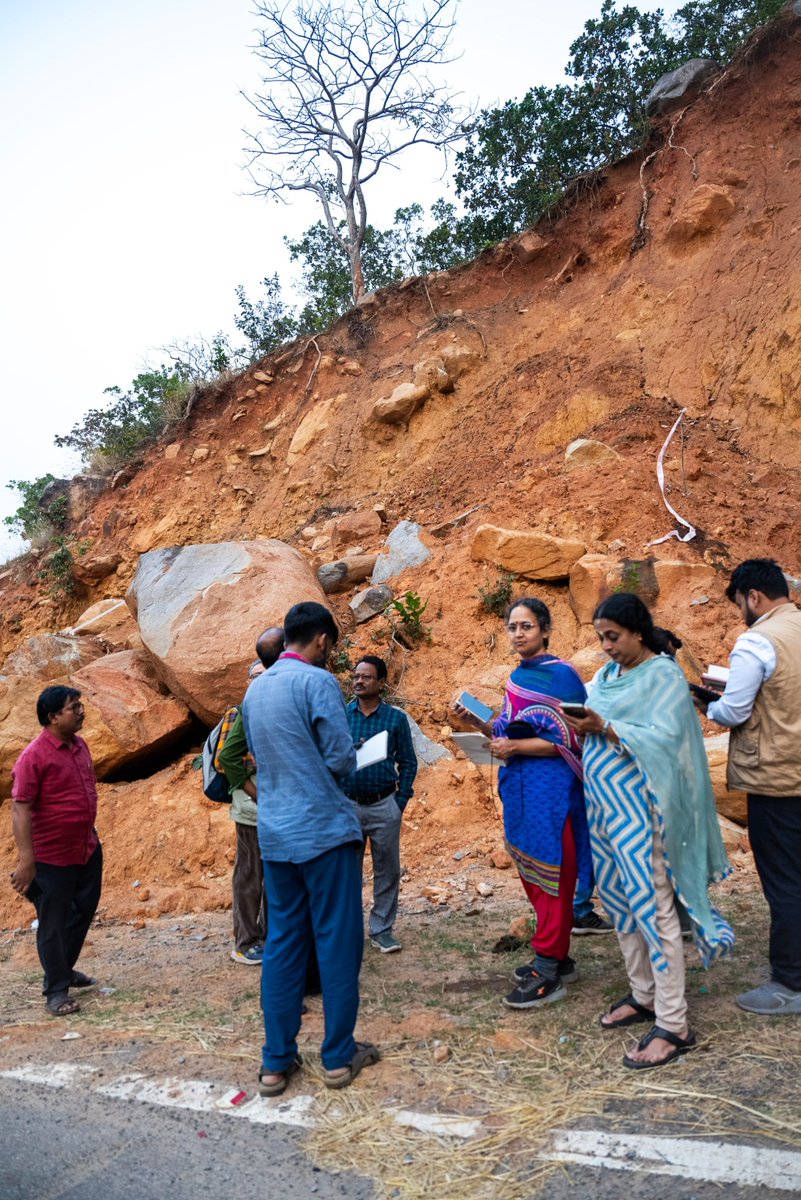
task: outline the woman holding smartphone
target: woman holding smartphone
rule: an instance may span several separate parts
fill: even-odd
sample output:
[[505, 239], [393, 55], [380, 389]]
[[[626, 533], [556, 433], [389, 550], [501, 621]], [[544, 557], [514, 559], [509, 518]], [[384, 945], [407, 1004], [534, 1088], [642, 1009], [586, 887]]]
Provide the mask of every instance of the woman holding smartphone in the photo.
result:
[[461, 719], [491, 736], [492, 755], [501, 760], [498, 785], [503, 807], [506, 846], [518, 869], [524, 889], [537, 914], [537, 929], [531, 941], [535, 958], [515, 971], [516, 988], [503, 1000], [507, 1007], [518, 1009], [536, 1008], [566, 997], [565, 983], [577, 978], [576, 966], [568, 956], [573, 915], [573, 900], [577, 876], [588, 892], [592, 886], [592, 865], [583, 793], [580, 741], [561, 712], [561, 701], [582, 703], [587, 693], [574, 667], [548, 652], [551, 618], [548, 607], [539, 599], [525, 597], [514, 602], [506, 612], [506, 628], [512, 649], [521, 659], [508, 681], [503, 710], [491, 727], [457, 704], [454, 708]]
[[572, 727], [584, 737], [585, 787], [597, 889], [619, 937], [631, 990], [601, 1017], [602, 1028], [610, 1030], [645, 1022], [653, 1026], [623, 1060], [627, 1068], [642, 1069], [664, 1066], [697, 1044], [688, 1024], [682, 934], [675, 902], [677, 896], [691, 918], [694, 940], [706, 966], [729, 950], [734, 940], [731, 928], [709, 903], [707, 885], [725, 877], [730, 870], [720, 833], [701, 730], [684, 675], [672, 658], [662, 653], [649, 610], [635, 594], [618, 593], [599, 604], [593, 620], [600, 641], [610, 660], [593, 682], [585, 716], [567, 716]]

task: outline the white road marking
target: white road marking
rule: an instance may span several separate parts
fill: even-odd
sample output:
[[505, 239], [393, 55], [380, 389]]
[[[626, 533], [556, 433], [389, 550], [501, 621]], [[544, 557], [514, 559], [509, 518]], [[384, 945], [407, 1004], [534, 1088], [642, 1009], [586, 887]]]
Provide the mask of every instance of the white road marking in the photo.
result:
[[0, 1076], [16, 1079], [23, 1082], [41, 1084], [57, 1088], [63, 1088], [74, 1085], [81, 1076], [89, 1076], [96, 1073], [96, 1068], [79, 1064], [59, 1063], [48, 1065], [29, 1065], [0, 1071]]
[[678, 1176], [698, 1181], [736, 1184], [743, 1187], [767, 1187], [798, 1194], [801, 1189], [801, 1153], [756, 1147], [725, 1141], [707, 1141], [584, 1130], [563, 1130], [552, 1134], [551, 1148], [540, 1155], [543, 1159], [584, 1165], [596, 1168], [643, 1171], [654, 1174]]

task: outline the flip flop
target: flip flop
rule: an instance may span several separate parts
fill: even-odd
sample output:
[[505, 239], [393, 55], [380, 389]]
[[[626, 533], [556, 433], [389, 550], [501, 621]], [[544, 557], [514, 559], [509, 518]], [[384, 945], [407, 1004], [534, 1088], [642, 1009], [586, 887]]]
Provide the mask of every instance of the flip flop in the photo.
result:
[[70, 988], [88, 988], [96, 986], [97, 980], [79, 971], [73, 970], [70, 981]]
[[632, 1014], [612, 1022], [605, 1022], [602, 1017], [598, 1019], [603, 1030], [612, 1030], [636, 1024], [655, 1020], [655, 1012], [638, 1003], [632, 995], [628, 994], [621, 999], [614, 1002], [608, 1010], [608, 1015], [627, 1005], [636, 1011]]
[[[88, 988], [96, 986], [97, 980], [84, 974], [83, 972], [73, 970], [69, 984], [69, 988]], [[45, 997], [46, 993], [43, 988], [42, 995]]]
[[651, 1062], [634, 1060], [625, 1055], [622, 1063], [628, 1068], [638, 1070], [658, 1068], [666, 1065], [697, 1046], [695, 1035], [690, 1030], [686, 1039], [661, 1027], [654, 1025], [638, 1044], [638, 1049], [643, 1049], [655, 1039], [660, 1038], [670, 1043], [674, 1048], [664, 1058]]
[[377, 1047], [370, 1043], [362, 1043], [356, 1042], [357, 1049], [349, 1064], [344, 1072], [326, 1070], [324, 1081], [325, 1086], [330, 1089], [341, 1089], [351, 1085], [362, 1069], [366, 1066], [374, 1064], [380, 1060], [380, 1053]]
[[65, 992], [54, 994], [47, 998], [46, 1003], [46, 1007], [47, 1011], [50, 1015], [59, 1017], [64, 1016], [71, 1015], [80, 1011], [80, 1005]]
[[[284, 1071], [274, 1071], [260, 1070], [259, 1075], [259, 1081], [258, 1090], [260, 1095], [266, 1097], [278, 1096], [286, 1091], [290, 1078], [302, 1067], [302, 1058], [299, 1054]], [[274, 1083], [268, 1084], [263, 1082], [264, 1075], [274, 1075], [278, 1077]]]

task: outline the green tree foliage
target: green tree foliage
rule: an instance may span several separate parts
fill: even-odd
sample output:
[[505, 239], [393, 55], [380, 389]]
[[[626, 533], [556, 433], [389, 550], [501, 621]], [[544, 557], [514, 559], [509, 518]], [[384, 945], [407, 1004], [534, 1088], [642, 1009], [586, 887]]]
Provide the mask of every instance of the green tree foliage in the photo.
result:
[[100, 469], [111, 469], [128, 461], [160, 434], [167, 425], [181, 416], [193, 385], [186, 362], [178, 361], [169, 367], [165, 366], [139, 374], [125, 393], [117, 386], [106, 388], [104, 394], [112, 398], [105, 408], [90, 409], [83, 419], [75, 425], [69, 434], [56, 436], [55, 445], [77, 450], [85, 463]]
[[297, 314], [283, 299], [278, 274], [262, 279], [263, 298], [251, 301], [241, 284], [235, 290], [238, 302], [238, 311], [234, 318], [235, 327], [245, 336], [247, 342], [246, 354], [250, 362], [254, 362], [268, 354], [284, 343], [292, 340], [298, 336], [300, 329]]
[[55, 527], [60, 529], [66, 519], [66, 497], [61, 497], [48, 506], [44, 502], [46, 491], [55, 478], [52, 474], [47, 474], [32, 481], [11, 481], [6, 485], [9, 489], [18, 493], [22, 501], [18, 509], [12, 514], [3, 518], [3, 522], [16, 534], [30, 541], [49, 533]]
[[783, 6], [781, 0], [691, 0], [668, 19], [661, 10], [646, 14], [629, 4], [617, 9], [614, 0], [604, 0], [599, 18], [588, 21], [581, 36], [572, 44], [566, 74], [571, 82], [553, 87], [534, 86], [523, 98], [482, 112], [473, 126], [469, 144], [457, 154], [456, 189], [468, 212], [462, 223], [462, 240], [473, 240], [474, 252], [538, 220], [575, 176], [597, 168], [639, 147], [647, 136], [649, 127], [642, 108], [643, 100], [660, 76], [694, 57], [711, 57], [722, 64], [728, 61], [753, 29], [770, 19]]

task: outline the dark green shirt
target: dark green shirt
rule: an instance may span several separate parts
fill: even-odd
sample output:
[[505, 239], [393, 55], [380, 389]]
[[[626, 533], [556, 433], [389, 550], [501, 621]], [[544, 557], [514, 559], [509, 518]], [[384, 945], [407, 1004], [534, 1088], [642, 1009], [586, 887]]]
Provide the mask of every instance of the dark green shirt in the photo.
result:
[[363, 715], [356, 698], [347, 707], [347, 717], [356, 748], [384, 729], [388, 731], [388, 756], [384, 761], [374, 764], [348, 776], [343, 784], [343, 790], [353, 799], [386, 791], [397, 787], [396, 800], [402, 811], [413, 794], [413, 784], [417, 771], [417, 761], [413, 746], [409, 722], [404, 712], [382, 701], [376, 710], [368, 716]]

